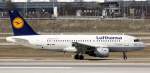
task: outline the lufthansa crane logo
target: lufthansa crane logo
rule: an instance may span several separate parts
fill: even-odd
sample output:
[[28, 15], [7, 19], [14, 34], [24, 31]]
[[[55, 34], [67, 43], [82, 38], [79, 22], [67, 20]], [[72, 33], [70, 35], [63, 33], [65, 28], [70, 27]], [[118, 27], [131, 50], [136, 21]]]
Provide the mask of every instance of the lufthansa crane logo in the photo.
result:
[[18, 17], [16, 17], [13, 21], [13, 27], [17, 29], [21, 29], [24, 25], [24, 22], [22, 18]]

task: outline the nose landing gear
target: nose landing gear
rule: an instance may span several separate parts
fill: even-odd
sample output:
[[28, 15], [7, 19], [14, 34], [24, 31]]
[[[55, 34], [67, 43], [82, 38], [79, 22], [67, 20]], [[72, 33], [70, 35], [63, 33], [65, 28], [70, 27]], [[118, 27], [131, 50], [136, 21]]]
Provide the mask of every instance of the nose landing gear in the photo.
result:
[[123, 52], [123, 59], [126, 60], [127, 60], [128, 56], [127, 58], [126, 52]]

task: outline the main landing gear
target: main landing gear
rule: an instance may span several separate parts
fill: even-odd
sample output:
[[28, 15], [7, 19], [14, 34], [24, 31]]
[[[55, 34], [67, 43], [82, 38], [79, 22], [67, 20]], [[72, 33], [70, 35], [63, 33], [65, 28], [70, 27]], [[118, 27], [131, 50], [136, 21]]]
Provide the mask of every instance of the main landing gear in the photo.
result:
[[76, 54], [74, 57], [74, 59], [79, 60], [83, 60], [84, 58], [85, 57], [81, 54]]
[[126, 52], [123, 52], [123, 59], [126, 60], [127, 60], [128, 56], [127, 58]]
[[85, 51], [84, 52], [85, 48], [84, 50], [85, 46], [76, 42], [73, 42], [72, 45], [74, 47], [77, 49], [76, 55], [74, 55], [74, 59], [79, 60], [84, 60], [84, 56], [83, 55]]

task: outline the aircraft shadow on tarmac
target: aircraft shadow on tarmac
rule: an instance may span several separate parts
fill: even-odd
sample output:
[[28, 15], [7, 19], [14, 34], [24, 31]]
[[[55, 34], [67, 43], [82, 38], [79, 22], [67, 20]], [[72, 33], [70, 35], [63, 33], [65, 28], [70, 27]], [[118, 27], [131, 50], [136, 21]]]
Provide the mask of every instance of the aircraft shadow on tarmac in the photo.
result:
[[104, 60], [119, 60], [117, 59], [83, 59], [86, 60], [92, 60], [90, 61], [94, 60], [92, 61]]

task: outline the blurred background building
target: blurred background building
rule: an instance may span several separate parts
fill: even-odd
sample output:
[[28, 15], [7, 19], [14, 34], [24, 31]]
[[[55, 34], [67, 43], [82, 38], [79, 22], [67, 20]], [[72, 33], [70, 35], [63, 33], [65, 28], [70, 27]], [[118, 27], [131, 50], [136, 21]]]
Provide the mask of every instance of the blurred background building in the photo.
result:
[[[25, 0], [28, 2], [11, 2], [11, 4], [15, 6], [20, 12], [24, 17], [31, 18], [50, 18], [54, 16], [56, 17], [63, 16], [80, 16], [84, 17], [87, 16], [108, 18], [130, 18], [143, 19], [150, 18], [150, 1], [146, 0], [110, 0], [105, 0], [101, 2], [100, 2], [97, 0], [72, 0], [72, 2], [64, 2], [57, 0], [46, 0], [42, 1], [38, 0], [38, 2], [35, 0]], [[6, 7], [8, 3], [9, 0], [0, 0], [0, 16], [3, 18], [7, 18], [8, 16]]]
[[74, 2], [83, 2], [85, 0], [74, 0]]

